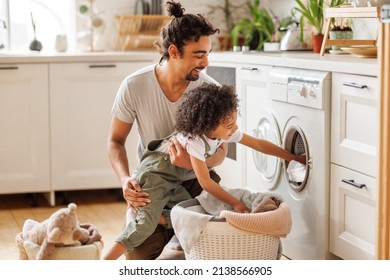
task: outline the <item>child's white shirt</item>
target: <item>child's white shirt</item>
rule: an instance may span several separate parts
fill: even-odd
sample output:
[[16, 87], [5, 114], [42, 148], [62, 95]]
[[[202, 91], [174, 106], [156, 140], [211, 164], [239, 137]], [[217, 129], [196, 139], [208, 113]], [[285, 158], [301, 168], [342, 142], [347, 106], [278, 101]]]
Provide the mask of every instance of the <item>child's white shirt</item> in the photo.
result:
[[[204, 140], [199, 136], [193, 136], [189, 134], [185, 135], [179, 133], [176, 135], [177, 139], [182, 146], [183, 147], [187, 146], [187, 151], [190, 155], [195, 157], [200, 160], [205, 161], [206, 159], [206, 151], [210, 156], [215, 154], [219, 146], [224, 142], [229, 143], [238, 142], [242, 140], [243, 134], [240, 130], [236, 130], [229, 139], [211, 139], [204, 135]], [[156, 150], [163, 152], [168, 153], [169, 141], [165, 139], [162, 144]], [[209, 146], [209, 151], [206, 150], [206, 145], [204, 141], [205, 140]]]

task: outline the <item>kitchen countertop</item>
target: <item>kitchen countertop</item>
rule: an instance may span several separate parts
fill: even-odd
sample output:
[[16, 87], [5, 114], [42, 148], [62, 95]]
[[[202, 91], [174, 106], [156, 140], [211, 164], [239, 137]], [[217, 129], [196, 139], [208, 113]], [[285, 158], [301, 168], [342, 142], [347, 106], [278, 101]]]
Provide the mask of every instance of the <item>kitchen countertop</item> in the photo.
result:
[[[347, 73], [374, 76], [379, 75], [379, 64], [377, 58], [362, 58], [353, 56], [348, 54], [342, 55], [335, 55], [325, 54], [324, 57], [310, 51], [295, 51], [279, 52], [275, 53], [271, 52], [258, 52], [250, 51], [245, 53], [239, 52], [214, 52], [210, 53], [209, 58], [210, 62], [237, 63], [270, 65], [284, 67], [291, 67], [307, 69]], [[0, 64], [31, 63], [84, 62], [105, 62], [114, 61], [127, 62], [151, 60], [157, 63], [161, 56], [154, 50], [149, 51], [108, 52], [83, 52], [47, 53], [27, 52], [23, 53], [19, 52], [0, 52]]]
[[379, 64], [377, 58], [364, 58], [353, 56], [348, 54], [338, 55], [325, 54], [324, 56], [320, 56], [320, 54], [307, 51], [269, 52], [258, 52], [250, 51], [245, 53], [239, 52], [220, 52], [210, 53], [209, 58], [210, 62], [238, 63], [251, 64], [256, 64], [298, 68], [324, 71], [339, 72], [354, 74], [373, 76], [377, 76], [379, 73]]
[[61, 53], [53, 52], [49, 53], [41, 52], [0, 52], [0, 64], [29, 63], [46, 63], [69, 62], [69, 63], [76, 62], [100, 62], [119, 61], [121, 62], [148, 61], [152, 60], [157, 62], [160, 58], [160, 56], [157, 51], [154, 50], [150, 51], [140, 51], [118, 52], [67, 52]]

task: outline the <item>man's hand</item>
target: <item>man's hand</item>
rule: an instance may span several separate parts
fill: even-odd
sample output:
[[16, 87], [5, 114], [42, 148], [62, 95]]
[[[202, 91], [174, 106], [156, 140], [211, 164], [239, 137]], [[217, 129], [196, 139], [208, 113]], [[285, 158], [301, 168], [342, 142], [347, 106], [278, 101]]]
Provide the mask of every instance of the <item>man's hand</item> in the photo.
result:
[[127, 203], [130, 208], [134, 211], [136, 211], [136, 207], [145, 206], [152, 201], [146, 198], [149, 194], [145, 192], [142, 192], [142, 190], [139, 184], [135, 179], [131, 177], [126, 177], [122, 182], [122, 186], [123, 196]]
[[170, 138], [169, 154], [171, 163], [176, 166], [179, 167], [184, 168], [188, 170], [192, 170], [193, 169], [191, 164], [190, 157], [185, 148], [184, 149], [174, 135], [173, 137]]

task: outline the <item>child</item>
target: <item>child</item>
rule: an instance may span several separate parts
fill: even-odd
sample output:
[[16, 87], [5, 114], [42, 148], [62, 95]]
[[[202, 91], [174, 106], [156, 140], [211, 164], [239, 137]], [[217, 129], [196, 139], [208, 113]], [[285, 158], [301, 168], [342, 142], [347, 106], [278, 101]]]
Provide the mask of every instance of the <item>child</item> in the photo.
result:
[[[221, 86], [205, 83], [203, 85], [185, 94], [177, 112], [175, 129], [180, 132], [175, 134], [182, 147], [188, 152], [194, 172], [203, 189], [218, 199], [232, 206], [235, 211], [243, 213], [251, 212], [244, 204], [224, 190], [220, 185], [210, 178], [209, 171], [205, 161], [207, 157], [213, 155], [222, 142], [237, 142], [263, 153], [279, 157], [288, 161], [295, 160], [305, 162], [304, 158], [290, 153], [274, 144], [265, 140], [253, 137], [239, 131], [236, 123], [238, 114], [238, 99], [233, 86]], [[138, 207], [136, 217], [128, 225], [104, 259], [116, 259], [127, 250], [131, 250], [139, 245], [152, 233], [158, 224], [170, 224], [168, 215], [161, 216], [165, 206], [172, 207], [177, 203], [191, 198], [187, 191], [180, 185], [184, 177], [193, 171], [177, 167], [171, 164], [168, 153], [169, 137], [164, 140], [158, 140], [150, 142], [138, 168], [136, 178], [142, 187], [142, 190], [149, 193], [151, 203], [143, 207]]]

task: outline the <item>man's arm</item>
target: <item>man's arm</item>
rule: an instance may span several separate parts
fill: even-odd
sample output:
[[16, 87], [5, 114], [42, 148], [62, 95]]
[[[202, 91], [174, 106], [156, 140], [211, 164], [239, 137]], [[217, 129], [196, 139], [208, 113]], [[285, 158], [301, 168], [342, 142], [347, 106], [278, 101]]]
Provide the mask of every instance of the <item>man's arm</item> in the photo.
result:
[[148, 203], [150, 203], [150, 200], [146, 198], [148, 194], [143, 192], [137, 181], [131, 177], [129, 167], [127, 155], [125, 145], [126, 140], [131, 130], [133, 124], [126, 123], [114, 117], [113, 116], [111, 123], [109, 131], [107, 146], [107, 150], [109, 159], [114, 170], [120, 182], [123, 191], [123, 195], [129, 206], [133, 207], [144, 206]]

